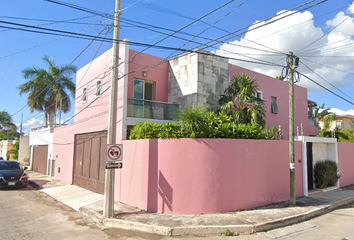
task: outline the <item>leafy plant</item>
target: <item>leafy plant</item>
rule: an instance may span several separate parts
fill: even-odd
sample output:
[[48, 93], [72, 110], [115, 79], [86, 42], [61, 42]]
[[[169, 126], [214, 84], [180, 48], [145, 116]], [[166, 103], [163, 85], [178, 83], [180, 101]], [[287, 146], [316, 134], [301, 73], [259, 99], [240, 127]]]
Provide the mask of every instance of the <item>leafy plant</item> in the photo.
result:
[[244, 74], [234, 76], [229, 87], [225, 89], [224, 94], [220, 95], [219, 103], [221, 106], [221, 110], [233, 116], [235, 121], [241, 124], [252, 123], [260, 125], [265, 127], [265, 111], [263, 107], [264, 101], [258, 95], [257, 91], [259, 87], [254, 77], [250, 77]]
[[333, 186], [336, 184], [340, 176], [338, 174], [338, 167], [336, 163], [330, 160], [325, 160], [323, 161], [319, 161], [315, 164], [314, 169], [314, 181], [316, 188], [321, 188], [321, 189]]
[[353, 137], [354, 133], [354, 129], [349, 129], [345, 130], [336, 130], [335, 129], [334, 134], [333, 131], [320, 131], [319, 134], [320, 137], [325, 137], [332, 138], [333, 135], [338, 139], [338, 142], [354, 142], [354, 138]]
[[7, 151], [6, 155], [7, 159], [8, 157], [9, 159], [12, 154], [12, 159], [18, 160], [19, 143], [19, 141], [16, 141], [12, 146], [12, 148], [11, 149]]
[[48, 66], [48, 70], [36, 67], [30, 67], [23, 70], [23, 77], [28, 80], [28, 81], [18, 86], [20, 96], [25, 93], [28, 93], [27, 102], [31, 112], [35, 111], [45, 112], [46, 124], [49, 117], [50, 127], [53, 127], [55, 114], [57, 110], [56, 103], [62, 102], [61, 107], [59, 111], [66, 113], [71, 109], [71, 102], [70, 95], [75, 96], [75, 84], [72, 80], [71, 75], [76, 73], [77, 67], [70, 64], [68, 65], [58, 66], [53, 59], [45, 55], [42, 59]]
[[237, 236], [240, 235], [236, 233], [228, 229], [227, 229], [223, 235], [228, 236]]
[[331, 123], [337, 119], [337, 116], [334, 112], [333, 114], [329, 114], [324, 117], [323, 120], [324, 125], [323, 129], [324, 131], [329, 130]]
[[249, 139], [282, 139], [282, 133], [276, 127], [263, 127], [260, 125], [255, 123], [241, 124], [237, 124], [232, 116], [223, 111], [215, 112], [210, 112], [204, 107], [192, 106], [180, 112], [180, 122], [171, 122], [163, 124], [159, 124], [147, 121], [138, 123], [131, 129], [130, 139], [148, 139], [157, 138], [161, 139], [178, 138], [226, 138]]
[[330, 108], [325, 108], [325, 104], [321, 104], [323, 105], [320, 105], [315, 108], [314, 109], [314, 116], [319, 119], [323, 119], [326, 116], [332, 113], [329, 112]]
[[273, 126], [271, 127], [265, 127], [262, 132], [263, 132], [265, 139], [276, 140], [282, 140], [283, 138], [283, 134], [281, 130], [280, 129]]
[[208, 131], [207, 120], [207, 115], [208, 111], [207, 107], [203, 107], [195, 105], [193, 105], [182, 110], [179, 115], [180, 124], [182, 129], [192, 133], [193, 134], [197, 137], [204, 137], [206, 136]]

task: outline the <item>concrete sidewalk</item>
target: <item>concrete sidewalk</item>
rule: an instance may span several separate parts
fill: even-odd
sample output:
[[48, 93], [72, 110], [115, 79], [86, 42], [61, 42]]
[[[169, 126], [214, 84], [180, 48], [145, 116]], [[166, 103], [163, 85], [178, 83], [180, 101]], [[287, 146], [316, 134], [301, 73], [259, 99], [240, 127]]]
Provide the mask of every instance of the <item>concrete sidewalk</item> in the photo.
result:
[[74, 209], [82, 212], [88, 215], [97, 221], [109, 227], [138, 231], [169, 236], [200, 235], [220, 235], [228, 230], [242, 234], [248, 234], [272, 229], [296, 223], [315, 217], [344, 205], [354, 202], [354, 186], [313, 194], [309, 197], [302, 197], [297, 199], [297, 206], [291, 208], [288, 202], [281, 202], [250, 210], [217, 214], [180, 215], [148, 213], [139, 209], [117, 202], [115, 202], [115, 214], [114, 218], [107, 219], [102, 217], [103, 203], [103, 195], [95, 193], [73, 185], [69, 185], [49, 177], [34, 172], [28, 171], [31, 183], [43, 192]]

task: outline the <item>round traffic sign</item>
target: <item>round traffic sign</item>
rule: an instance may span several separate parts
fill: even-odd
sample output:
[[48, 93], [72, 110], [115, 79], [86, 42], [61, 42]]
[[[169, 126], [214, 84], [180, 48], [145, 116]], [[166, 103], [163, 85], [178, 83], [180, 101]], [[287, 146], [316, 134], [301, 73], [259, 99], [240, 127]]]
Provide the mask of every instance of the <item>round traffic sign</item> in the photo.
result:
[[108, 147], [107, 155], [108, 159], [112, 161], [116, 161], [121, 159], [122, 150], [121, 150], [120, 146], [116, 145], [115, 145]]

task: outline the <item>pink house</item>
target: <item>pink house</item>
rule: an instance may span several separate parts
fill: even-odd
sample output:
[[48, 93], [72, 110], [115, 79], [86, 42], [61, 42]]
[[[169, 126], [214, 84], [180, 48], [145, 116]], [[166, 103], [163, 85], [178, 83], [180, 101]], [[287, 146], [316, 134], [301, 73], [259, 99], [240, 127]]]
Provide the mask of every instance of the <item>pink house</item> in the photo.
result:
[[[260, 94], [265, 102], [267, 125], [281, 127], [284, 134], [284, 139], [288, 139], [288, 83], [228, 63], [228, 59], [205, 52], [195, 52], [181, 55], [171, 60], [167, 60], [129, 49], [129, 44], [120, 44], [120, 53], [117, 120], [117, 143], [123, 143], [123, 169], [116, 170], [115, 199], [152, 212], [179, 213], [210, 213], [249, 208], [288, 198], [287, 141], [264, 141], [232, 139], [225, 140], [203, 139], [140, 140], [138, 141], [127, 141], [131, 128], [138, 122], [147, 120], [162, 123], [174, 120], [178, 109], [193, 104], [207, 104], [213, 111], [218, 108], [217, 101], [234, 75], [244, 73], [251, 76], [255, 76], [260, 87]], [[109, 50], [79, 70], [76, 81], [75, 115], [73, 124], [54, 129], [54, 143], [52, 156], [55, 163], [55, 178], [101, 193], [104, 188], [109, 96], [112, 51]], [[295, 86], [295, 125], [298, 130], [298, 135], [317, 136], [317, 128], [309, 123], [307, 91], [304, 87]], [[297, 196], [303, 195], [303, 186], [301, 162], [297, 162], [299, 166], [297, 185]], [[301, 156], [301, 144], [297, 143], [297, 154]], [[235, 186], [234, 191], [229, 192], [229, 186]], [[253, 171], [254, 176], [247, 173]], [[197, 199], [194, 203], [189, 199]]]

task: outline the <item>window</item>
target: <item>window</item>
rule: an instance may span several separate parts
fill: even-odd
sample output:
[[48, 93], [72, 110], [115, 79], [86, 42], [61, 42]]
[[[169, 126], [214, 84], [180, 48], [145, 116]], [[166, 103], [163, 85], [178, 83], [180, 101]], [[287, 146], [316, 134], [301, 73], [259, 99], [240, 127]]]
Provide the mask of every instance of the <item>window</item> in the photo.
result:
[[354, 129], [354, 119], [352, 119], [350, 123], [351, 124], [351, 128]]
[[262, 99], [263, 101], [263, 93], [261, 91], [257, 91], [256, 96], [258, 98]]
[[[252, 93], [252, 96], [256, 98], [258, 98], [262, 100], [263, 100], [263, 95], [262, 91], [256, 91]], [[252, 102], [246, 101], [245, 103], [249, 105], [256, 105], [254, 104], [262, 105], [262, 104], [254, 102], [256, 101]]]
[[82, 97], [82, 101], [84, 104], [87, 100], [87, 87], [85, 87], [83, 88]]
[[279, 113], [278, 112], [277, 102], [277, 98], [272, 96], [271, 99], [271, 112], [275, 114]]
[[100, 78], [98, 81], [97, 79], [96, 85], [96, 89], [95, 96], [97, 97], [101, 96], [101, 93], [102, 81]]
[[134, 87], [133, 98], [147, 100], [155, 100], [155, 83], [136, 79], [134, 81]]
[[343, 129], [342, 128], [342, 121], [336, 121], [336, 128], [339, 130]]

